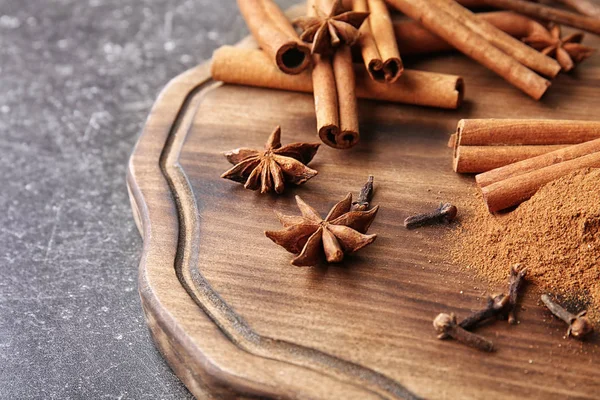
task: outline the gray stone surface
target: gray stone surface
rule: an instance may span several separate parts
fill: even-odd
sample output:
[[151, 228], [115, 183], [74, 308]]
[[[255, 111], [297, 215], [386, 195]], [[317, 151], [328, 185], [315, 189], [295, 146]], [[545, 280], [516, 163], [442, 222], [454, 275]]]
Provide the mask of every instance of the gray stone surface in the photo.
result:
[[[156, 95], [169, 79], [209, 57], [217, 46], [238, 41], [247, 31], [233, 0], [0, 0], [0, 214], [0, 399], [127, 398], [178, 399], [191, 397], [155, 350], [145, 324], [137, 292], [137, 267], [142, 245], [131, 216], [125, 182], [127, 160]], [[292, 4], [290, 0], [278, 2], [286, 7]]]

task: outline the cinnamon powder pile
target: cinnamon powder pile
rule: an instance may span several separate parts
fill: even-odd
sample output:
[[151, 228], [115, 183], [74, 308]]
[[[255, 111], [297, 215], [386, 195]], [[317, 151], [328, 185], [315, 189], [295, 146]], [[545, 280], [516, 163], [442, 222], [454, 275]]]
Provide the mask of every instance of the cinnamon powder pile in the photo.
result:
[[530, 199], [511, 212], [500, 215], [491, 215], [479, 195], [467, 204], [462, 205], [462, 217], [460, 225], [453, 232], [451, 255], [454, 263], [473, 272], [491, 284], [499, 286], [505, 284], [510, 266], [516, 263], [521, 263], [528, 268], [528, 281], [545, 291], [553, 293], [569, 302], [577, 303], [577, 307], [588, 307], [590, 316], [597, 320], [600, 316], [600, 169], [586, 169], [574, 173], [547, 184]]

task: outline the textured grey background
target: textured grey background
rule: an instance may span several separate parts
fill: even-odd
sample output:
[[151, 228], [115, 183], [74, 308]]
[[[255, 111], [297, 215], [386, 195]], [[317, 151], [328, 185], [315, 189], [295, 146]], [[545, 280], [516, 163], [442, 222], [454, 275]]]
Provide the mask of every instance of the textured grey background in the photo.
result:
[[[125, 183], [126, 162], [155, 97], [170, 78], [208, 58], [218, 45], [233, 43], [248, 33], [233, 0], [0, 0], [0, 399], [126, 398], [183, 399], [191, 397], [155, 350], [145, 324], [137, 292], [137, 267], [142, 245], [132, 219]], [[279, 0], [284, 7], [291, 6], [292, 0]]]

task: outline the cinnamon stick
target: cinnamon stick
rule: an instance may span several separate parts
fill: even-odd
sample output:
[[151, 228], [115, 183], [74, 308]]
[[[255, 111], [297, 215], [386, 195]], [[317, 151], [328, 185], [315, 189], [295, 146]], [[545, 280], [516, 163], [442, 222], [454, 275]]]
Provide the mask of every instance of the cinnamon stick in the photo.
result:
[[[482, 0], [455, 0], [461, 5], [470, 9], [481, 8], [483, 8], [488, 7], [482, 3]], [[352, 9], [353, 4], [355, 0], [342, 0], [343, 7], [347, 10]]]
[[453, 0], [430, 0], [436, 4], [440, 5], [442, 9], [474, 32], [478, 34], [495, 46], [521, 63], [532, 70], [549, 77], [555, 77], [561, 70], [560, 64], [555, 60], [545, 55], [522, 42], [514, 38], [481, 18], [477, 18], [474, 13], [465, 8]]
[[[430, 32], [417, 22], [407, 19], [396, 19], [392, 22], [400, 53], [405, 54], [424, 54], [452, 50], [453, 46], [449, 44], [438, 36]], [[497, 28], [518, 39], [521, 39], [546, 30], [543, 25], [525, 16], [508, 11], [498, 11], [494, 12], [480, 13], [474, 15], [476, 18], [484, 20]]]
[[359, 46], [361, 50], [363, 60], [371, 78], [379, 82], [393, 83], [399, 78], [403, 70], [403, 65], [395, 38], [394, 31], [390, 14], [383, 0], [354, 0], [353, 5], [353, 10], [361, 12], [370, 12], [369, 18], [361, 25], [360, 31]]
[[465, 119], [459, 121], [456, 133], [451, 136], [448, 145], [454, 148], [453, 159], [453, 168], [456, 173], [481, 173], [519, 161], [534, 157], [572, 145], [600, 138], [600, 122], [590, 121], [555, 120], [479, 119]]
[[490, 212], [496, 212], [518, 204], [530, 198], [545, 184], [572, 172], [584, 168], [595, 168], [600, 167], [600, 139], [591, 141], [567, 147], [539, 156], [498, 168], [476, 176], [477, 183], [481, 189], [485, 201]]
[[[394, 84], [383, 84], [372, 80], [362, 66], [355, 65], [356, 87], [356, 94], [358, 98], [450, 109], [456, 109], [461, 105], [464, 94], [464, 87], [462, 78], [454, 75], [412, 70], [405, 70], [402, 76]], [[213, 79], [227, 83], [307, 93], [313, 93], [313, 85], [310, 71], [306, 70], [299, 74], [294, 76], [282, 73], [269, 59], [263, 51], [256, 49], [248, 49], [229, 46], [223, 46], [215, 51], [212, 59], [211, 72]]]
[[600, 17], [600, 5], [589, 0], [555, 0], [577, 11], [582, 14], [592, 17]]
[[[323, 133], [319, 130], [319, 135], [322, 141], [330, 146], [335, 148], [346, 149], [352, 147], [358, 142], [359, 138], [358, 108], [356, 95], [355, 80], [351, 51], [349, 46], [342, 46], [334, 53], [333, 60], [333, 69], [335, 80], [335, 85], [337, 92], [337, 99], [339, 110], [339, 130], [336, 136], [332, 136], [331, 132]], [[313, 87], [317, 82], [313, 77]], [[318, 108], [318, 103], [314, 105]]]
[[261, 48], [267, 53], [274, 64], [282, 71], [289, 74], [298, 74], [307, 68], [310, 63], [310, 48], [300, 40], [298, 35], [289, 21], [277, 5], [271, 0], [237, 0], [238, 7], [247, 24], [249, 29]]
[[463, 119], [458, 122], [457, 127], [455, 146], [479, 146], [502, 145], [549, 145], [576, 144], [600, 138], [600, 121], [558, 120], [540, 119]]
[[[353, 147], [359, 140], [358, 110], [355, 89], [355, 78], [350, 49], [348, 46], [342, 45], [336, 49], [332, 55], [313, 55], [313, 67], [312, 80], [318, 135], [325, 144], [338, 149], [347, 149]], [[334, 4], [331, 0], [307, 0], [307, 14], [315, 17], [317, 8], [325, 15], [329, 15]]]
[[323, 56], [316, 54], [313, 56], [312, 83], [312, 90], [314, 94], [314, 99], [318, 134], [320, 138], [326, 137], [331, 143], [339, 135], [340, 129], [339, 108], [337, 94], [335, 77], [331, 58], [326, 55]]
[[600, 18], [591, 17], [535, 3], [522, 0], [481, 0], [482, 3], [488, 6], [500, 9], [509, 10], [538, 19], [576, 28], [596, 34], [600, 34]]
[[535, 99], [540, 99], [550, 85], [550, 82], [524, 66], [512, 57], [500, 50], [471, 29], [465, 26], [449, 14], [443, 4], [426, 0], [387, 0], [387, 2], [411, 18], [420, 22], [426, 28], [443, 39], [462, 52], [496, 73]]
[[503, 146], [461, 146], [455, 149], [453, 160], [453, 168], [456, 173], [481, 173], [513, 163], [540, 155], [569, 146], [569, 144], [563, 145]]

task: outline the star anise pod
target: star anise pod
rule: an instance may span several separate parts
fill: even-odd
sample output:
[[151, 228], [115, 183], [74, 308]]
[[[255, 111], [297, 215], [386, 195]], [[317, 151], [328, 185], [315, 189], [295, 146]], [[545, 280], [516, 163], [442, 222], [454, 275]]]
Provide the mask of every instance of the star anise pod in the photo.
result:
[[312, 44], [311, 52], [314, 54], [324, 54], [331, 53], [333, 49], [343, 44], [351, 46], [358, 40], [359, 34], [359, 28], [369, 15], [368, 12], [345, 11], [343, 6], [341, 0], [335, 0], [329, 14], [325, 14], [319, 7], [315, 7], [316, 16], [307, 16], [299, 18], [294, 21], [295, 25], [300, 28], [303, 32], [300, 36], [301, 40]]
[[523, 39], [523, 41], [544, 54], [555, 58], [561, 66], [563, 71], [567, 72], [572, 70], [574, 66], [591, 56], [596, 50], [592, 48], [581, 44], [585, 34], [580, 32], [569, 35], [561, 39], [561, 30], [559, 25], [554, 25], [548, 30], [540, 30]]
[[220, 176], [243, 184], [245, 188], [253, 190], [260, 189], [262, 194], [273, 190], [279, 194], [283, 192], [285, 187], [285, 181], [299, 185], [314, 177], [318, 172], [306, 166], [312, 160], [320, 145], [319, 143], [293, 143], [282, 147], [280, 140], [281, 130], [278, 125], [267, 141], [264, 151], [242, 148], [225, 153], [227, 160], [235, 166], [230, 169]]
[[295, 266], [314, 266], [325, 256], [327, 262], [339, 262], [343, 260], [345, 253], [353, 253], [373, 242], [377, 235], [369, 235], [365, 234], [377, 214], [378, 206], [366, 211], [351, 211], [352, 195], [348, 194], [344, 199], [335, 205], [324, 220], [311, 206], [303, 201], [300, 197], [296, 196], [297, 205], [302, 215], [298, 216], [287, 216], [276, 212], [277, 216], [285, 229], [277, 231], [265, 231], [266, 236], [279, 245], [283, 247], [288, 251], [297, 255], [291, 262]]

